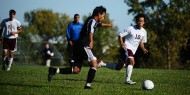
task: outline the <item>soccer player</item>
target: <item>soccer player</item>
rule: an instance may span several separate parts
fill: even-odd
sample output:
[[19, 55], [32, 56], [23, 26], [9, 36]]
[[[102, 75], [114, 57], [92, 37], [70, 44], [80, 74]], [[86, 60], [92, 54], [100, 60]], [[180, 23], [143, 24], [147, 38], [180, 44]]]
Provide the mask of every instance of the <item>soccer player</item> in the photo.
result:
[[43, 56], [44, 62], [47, 67], [50, 67], [51, 63], [51, 59], [53, 55], [54, 57], [54, 52], [53, 51], [50, 47], [48, 43], [47, 44], [46, 42], [45, 47], [43, 51]]
[[48, 81], [49, 80], [50, 82], [52, 78], [56, 73], [65, 74], [78, 74], [80, 72], [82, 65], [82, 64], [84, 60], [88, 60], [90, 68], [88, 72], [86, 84], [84, 88], [85, 89], [91, 89], [91, 84], [95, 76], [95, 74], [98, 68], [97, 59], [94, 55], [92, 51], [93, 46], [93, 42], [94, 42], [93, 38], [96, 28], [102, 26], [101, 22], [104, 18], [106, 14], [106, 8], [105, 8], [102, 6], [97, 6], [93, 11], [92, 16], [88, 17], [83, 26], [80, 33], [79, 40], [77, 42], [76, 46], [74, 48], [74, 65], [72, 69], [72, 67], [66, 68], [57, 68], [49, 67]]
[[[1, 28], [3, 44], [2, 62], [2, 70], [5, 70], [10, 71], [11, 66], [13, 61], [14, 52], [15, 52], [17, 47], [16, 46], [17, 43], [16, 43], [18, 35], [18, 34], [22, 32], [21, 24], [16, 18], [15, 20], [16, 11], [12, 9], [9, 12], [9, 18], [4, 19], [1, 23]], [[7, 52], [9, 52], [9, 59], [7, 56]]]
[[126, 63], [126, 79], [125, 83], [128, 84], [134, 84], [137, 82], [133, 82], [131, 79], [131, 78], [133, 67], [135, 63], [134, 59], [134, 55], [139, 45], [144, 52], [145, 53], [149, 52], [148, 51], [144, 46], [144, 42], [145, 44], [147, 41], [147, 33], [143, 26], [145, 23], [145, 18], [144, 14], [139, 14], [135, 17], [136, 23], [136, 25], [135, 26], [131, 26], [119, 33], [119, 38], [118, 36], [121, 48], [120, 46], [120, 55], [118, 60], [118, 64], [111, 63], [107, 63], [101, 62], [99, 63], [99, 67], [103, 66], [106, 67], [117, 70], [120, 70]]
[[75, 14], [74, 17], [74, 21], [69, 23], [67, 27], [66, 33], [67, 37], [68, 44], [68, 48], [69, 58], [70, 56], [69, 61], [70, 67], [73, 67], [74, 61], [73, 55], [74, 49], [74, 47], [79, 38], [81, 29], [82, 29], [83, 24], [79, 22], [80, 17], [79, 14]]

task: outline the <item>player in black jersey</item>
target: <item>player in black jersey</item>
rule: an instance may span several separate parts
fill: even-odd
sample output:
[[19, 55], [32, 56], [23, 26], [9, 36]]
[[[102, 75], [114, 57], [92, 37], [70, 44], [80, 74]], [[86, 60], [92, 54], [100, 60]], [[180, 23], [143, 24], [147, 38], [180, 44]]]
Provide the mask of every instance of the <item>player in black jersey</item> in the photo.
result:
[[79, 39], [74, 49], [74, 65], [72, 69], [72, 67], [66, 68], [55, 68], [51, 67], [49, 68], [48, 81], [51, 81], [52, 77], [57, 73], [64, 74], [78, 74], [80, 72], [82, 65], [82, 64], [84, 60], [88, 60], [90, 68], [88, 73], [87, 78], [86, 84], [84, 88], [85, 89], [91, 89], [91, 84], [95, 76], [95, 74], [97, 70], [98, 66], [97, 62], [97, 58], [94, 55], [91, 49], [93, 48], [93, 38], [96, 28], [96, 27], [105, 26], [112, 26], [112, 24], [105, 24], [101, 23], [102, 19], [103, 21], [106, 14], [106, 8], [105, 8], [102, 6], [97, 6], [93, 11], [93, 12], [92, 16], [88, 17], [83, 26], [81, 30]]

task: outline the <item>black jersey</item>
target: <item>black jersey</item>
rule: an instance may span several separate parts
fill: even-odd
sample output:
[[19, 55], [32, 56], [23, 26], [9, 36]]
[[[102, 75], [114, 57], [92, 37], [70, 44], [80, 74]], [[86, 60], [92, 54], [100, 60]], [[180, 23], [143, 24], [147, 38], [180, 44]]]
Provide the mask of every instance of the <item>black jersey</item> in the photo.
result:
[[88, 18], [84, 24], [81, 30], [79, 39], [78, 43], [84, 45], [85, 46], [89, 46], [90, 42], [89, 37], [90, 32], [94, 33], [96, 29], [96, 27], [100, 27], [102, 25], [101, 22], [97, 22], [94, 18], [95, 17], [90, 16], [92, 17], [88, 17]]

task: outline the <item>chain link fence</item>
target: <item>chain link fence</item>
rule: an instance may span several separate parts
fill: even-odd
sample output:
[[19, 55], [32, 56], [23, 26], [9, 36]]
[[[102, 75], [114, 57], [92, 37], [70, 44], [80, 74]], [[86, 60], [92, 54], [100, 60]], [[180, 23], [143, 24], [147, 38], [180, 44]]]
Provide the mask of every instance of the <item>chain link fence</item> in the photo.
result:
[[[14, 54], [13, 64], [16, 65], [44, 65], [43, 62], [43, 51], [45, 43], [38, 42], [32, 43], [33, 42], [22, 41], [18, 40], [17, 43], [17, 50]], [[61, 53], [55, 48], [53, 44], [50, 44], [50, 46], [52, 49], [54, 53], [54, 56], [52, 57], [51, 66], [57, 66], [64, 65], [65, 62], [63, 61], [63, 57]], [[0, 45], [2, 49], [2, 44], [0, 44]], [[1, 56], [3, 51], [1, 53], [0, 51]]]

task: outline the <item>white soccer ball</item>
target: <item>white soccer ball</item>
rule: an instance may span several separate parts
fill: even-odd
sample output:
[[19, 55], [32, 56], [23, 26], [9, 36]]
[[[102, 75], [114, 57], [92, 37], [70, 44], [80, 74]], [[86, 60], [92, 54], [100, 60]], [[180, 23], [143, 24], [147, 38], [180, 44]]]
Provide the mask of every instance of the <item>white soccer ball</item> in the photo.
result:
[[144, 90], [150, 90], [154, 89], [154, 83], [150, 80], [145, 80], [144, 82], [143, 80], [142, 87]]

